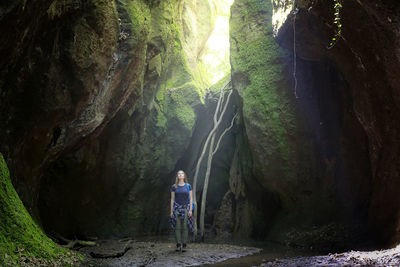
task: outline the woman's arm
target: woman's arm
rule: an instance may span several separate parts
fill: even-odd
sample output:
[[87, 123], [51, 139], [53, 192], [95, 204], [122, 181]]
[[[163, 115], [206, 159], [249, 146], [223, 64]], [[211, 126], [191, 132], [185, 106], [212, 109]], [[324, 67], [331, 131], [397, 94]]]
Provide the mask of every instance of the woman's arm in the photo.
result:
[[170, 210], [170, 216], [172, 219], [173, 215], [173, 211], [175, 196], [175, 192], [172, 191], [171, 194]]
[[189, 214], [188, 214], [190, 218], [192, 215], [193, 199], [192, 190], [189, 191], [190, 199], [190, 207]]
[[192, 190], [189, 191], [190, 199], [190, 211], [192, 211], [192, 207], [193, 205], [192, 202], [193, 204], [193, 199]]

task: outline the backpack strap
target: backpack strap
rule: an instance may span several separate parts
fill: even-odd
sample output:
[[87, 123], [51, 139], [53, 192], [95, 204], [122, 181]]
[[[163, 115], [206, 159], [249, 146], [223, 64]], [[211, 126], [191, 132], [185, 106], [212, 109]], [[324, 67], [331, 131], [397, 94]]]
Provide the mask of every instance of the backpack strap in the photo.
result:
[[[189, 189], [189, 184], [185, 183], [186, 186], [188, 190], [189, 196], [188, 194], [189, 201], [190, 203], [190, 189], [189, 191], [190, 187]], [[194, 210], [195, 206], [194, 202], [192, 202], [192, 212]]]
[[186, 186], [188, 190], [188, 197], [190, 203], [190, 189], [189, 191], [190, 187], [189, 189], [189, 184], [185, 183]]

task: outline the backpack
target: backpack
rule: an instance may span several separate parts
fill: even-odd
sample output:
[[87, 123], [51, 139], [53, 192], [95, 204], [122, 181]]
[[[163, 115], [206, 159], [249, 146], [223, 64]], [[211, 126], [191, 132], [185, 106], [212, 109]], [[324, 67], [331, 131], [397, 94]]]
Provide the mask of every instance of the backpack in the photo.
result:
[[[188, 190], [189, 202], [190, 204], [190, 189], [189, 191], [190, 187], [189, 189], [189, 184], [185, 183], [186, 186]], [[194, 211], [195, 207], [194, 200], [192, 203], [192, 213]]]

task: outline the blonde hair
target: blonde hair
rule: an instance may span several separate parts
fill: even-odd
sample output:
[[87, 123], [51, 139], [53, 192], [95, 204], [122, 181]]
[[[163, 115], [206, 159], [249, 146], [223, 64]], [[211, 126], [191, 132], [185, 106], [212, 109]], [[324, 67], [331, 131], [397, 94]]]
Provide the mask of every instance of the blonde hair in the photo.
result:
[[175, 177], [175, 185], [177, 188], [178, 184], [178, 174], [179, 172], [183, 172], [184, 174], [184, 179], [185, 183], [188, 183], [187, 177], [186, 173], [182, 170], [178, 170]]

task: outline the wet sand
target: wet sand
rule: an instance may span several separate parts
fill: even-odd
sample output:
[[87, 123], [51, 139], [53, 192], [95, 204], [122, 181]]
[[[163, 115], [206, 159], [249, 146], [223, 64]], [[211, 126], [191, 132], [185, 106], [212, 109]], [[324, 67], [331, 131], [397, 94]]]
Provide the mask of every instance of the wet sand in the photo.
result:
[[[232, 258], [241, 257], [261, 252], [260, 248], [222, 244], [193, 243], [189, 244], [186, 252], [175, 252], [175, 243], [167, 242], [157, 242], [129, 241], [121, 242], [117, 240], [104, 240], [98, 242], [98, 246], [82, 248], [80, 252], [86, 255], [88, 261], [81, 266], [172, 266], [196, 266], [220, 262]], [[130, 247], [123, 256], [103, 259], [99, 258], [91, 258], [90, 253], [100, 255], [110, 255], [125, 251], [126, 247]]]
[[[222, 241], [210, 240], [210, 243], [189, 243], [186, 252], [175, 252], [176, 247], [172, 237], [158, 236], [160, 237], [149, 237], [138, 240], [124, 239], [126, 240], [101, 240], [97, 241], [97, 246], [81, 248], [79, 251], [85, 255], [87, 260], [81, 266], [202, 266], [215, 267], [230, 266], [240, 267], [255, 266], [265, 267], [272, 266], [276, 267], [319, 266], [400, 266], [400, 247], [384, 250], [358, 251], [352, 251], [341, 253], [322, 253], [317, 251], [291, 248], [278, 243], [246, 241], [242, 242], [236, 241]], [[126, 250], [123, 256], [113, 258], [101, 259], [92, 257], [89, 255], [94, 253], [107, 255], [117, 254]]]

